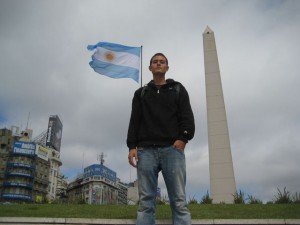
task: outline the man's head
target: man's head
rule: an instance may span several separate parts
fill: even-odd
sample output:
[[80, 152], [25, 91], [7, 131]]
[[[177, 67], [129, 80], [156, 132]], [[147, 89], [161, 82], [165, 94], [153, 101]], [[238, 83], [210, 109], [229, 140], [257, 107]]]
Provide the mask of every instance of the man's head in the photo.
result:
[[150, 61], [149, 70], [154, 74], [160, 74], [164, 75], [168, 70], [169, 68], [168, 64], [168, 60], [164, 54], [160, 53], [156, 53], [151, 59]]
[[168, 65], [168, 60], [166, 56], [162, 53], [158, 53], [154, 54], [150, 60], [150, 66], [152, 62], [154, 58], [154, 57], [159, 56], [160, 56], [164, 57], [167, 65]]

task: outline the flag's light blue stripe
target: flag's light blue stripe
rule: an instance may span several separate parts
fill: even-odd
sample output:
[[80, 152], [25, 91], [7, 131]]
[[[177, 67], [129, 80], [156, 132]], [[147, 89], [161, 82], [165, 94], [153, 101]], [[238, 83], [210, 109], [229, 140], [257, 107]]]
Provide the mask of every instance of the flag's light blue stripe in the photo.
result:
[[131, 78], [135, 80], [137, 82], [139, 82], [139, 70], [135, 69], [131, 67], [121, 66], [108, 63], [102, 62], [98, 60], [93, 58], [93, 59], [94, 60], [89, 63], [92, 68], [93, 68], [95, 72], [108, 76], [112, 78]]
[[125, 52], [133, 54], [139, 57], [140, 57], [140, 53], [141, 49], [140, 47], [134, 47], [126, 46], [118, 44], [106, 42], [100, 42], [95, 45], [89, 45], [88, 44], [87, 49], [91, 51], [97, 48], [98, 47], [102, 47], [109, 50], [119, 52]]

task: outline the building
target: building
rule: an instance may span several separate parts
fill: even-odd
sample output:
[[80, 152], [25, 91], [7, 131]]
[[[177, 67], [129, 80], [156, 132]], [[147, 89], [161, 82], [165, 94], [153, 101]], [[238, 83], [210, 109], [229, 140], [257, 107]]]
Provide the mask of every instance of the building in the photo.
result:
[[234, 174], [229, 135], [224, 99], [221, 79], [216, 46], [214, 33], [208, 26], [203, 33], [204, 60], [205, 72], [206, 97], [207, 109], [208, 138], [209, 154], [210, 187], [213, 203], [233, 203], [236, 190], [235, 179]]
[[36, 144], [36, 165], [34, 177], [35, 180], [33, 188], [33, 198], [35, 202], [45, 202], [48, 200], [47, 197], [48, 192], [49, 180], [50, 164], [48, 158], [49, 150], [41, 146]]
[[[128, 184], [128, 191], [127, 198], [127, 202], [129, 205], [133, 205], [138, 204], [139, 200], [138, 184], [138, 180], [135, 180], [135, 181]], [[156, 197], [156, 201], [160, 201], [164, 200], [161, 196], [161, 188], [159, 187], [157, 187]]]
[[76, 178], [73, 182], [69, 183], [67, 191], [68, 201], [74, 203], [82, 201], [88, 204], [127, 204], [127, 185], [121, 182], [117, 177], [116, 172], [101, 164], [94, 164], [84, 168], [84, 173]]
[[118, 194], [118, 204], [125, 204], [126, 206], [127, 202], [128, 186], [128, 184], [121, 182], [122, 181], [118, 178], [117, 178]]
[[56, 199], [59, 199], [60, 201], [65, 202], [67, 201], [67, 189], [68, 183], [65, 176], [60, 173], [59, 173], [57, 177], [57, 181], [56, 194]]
[[79, 174], [75, 179], [75, 180], [69, 183], [67, 187], [67, 196], [68, 200], [66, 200], [70, 203], [85, 203], [85, 201], [83, 195], [83, 182], [82, 184], [83, 178], [83, 174]]
[[133, 205], [137, 204], [139, 200], [138, 186], [138, 182], [137, 180], [135, 181], [134, 182], [129, 184], [128, 191], [128, 195], [127, 200], [128, 198], [128, 204]]
[[60, 173], [59, 168], [62, 164], [60, 157], [60, 149], [62, 133], [62, 124], [58, 116], [50, 116], [49, 118], [48, 129], [33, 140], [32, 139], [33, 130], [29, 129], [26, 129], [20, 133], [18, 127], [14, 126], [10, 129], [5, 128], [0, 130], [0, 201], [19, 202], [30, 201], [41, 202], [54, 201], [60, 198], [66, 191], [67, 185], [67, 181]]
[[48, 184], [49, 164], [47, 160], [43, 159], [44, 152], [36, 144], [30, 140], [32, 132], [23, 131], [20, 136], [14, 136], [12, 131], [5, 128], [0, 131], [1, 140], [0, 138], [1, 150], [0, 156], [1, 164], [1, 201], [19, 202], [30, 201], [28, 202], [37, 201], [45, 201], [47, 192]]
[[62, 133], [63, 125], [60, 119], [57, 115], [51, 115], [49, 118], [48, 126], [47, 130], [43, 132], [34, 139], [34, 142], [38, 144], [48, 150], [48, 160], [50, 165], [50, 169], [49, 173], [48, 180], [49, 185], [48, 186], [47, 197], [48, 201], [52, 202], [60, 199], [61, 196], [66, 192], [67, 186], [67, 182], [64, 176], [60, 172], [60, 167], [62, 166], [62, 162], [60, 158], [60, 152]]
[[7, 164], [8, 158], [9, 158], [10, 150], [12, 147], [13, 142], [12, 131], [8, 129], [4, 128], [5, 129], [0, 129], [0, 194], [2, 194], [3, 186]]
[[61, 176], [60, 171], [59, 169], [62, 164], [62, 162], [60, 159], [60, 152], [59, 152], [52, 148], [49, 148], [49, 156], [50, 170], [49, 177], [48, 196], [47, 194], [48, 199], [50, 202], [54, 201], [58, 198], [61, 191], [61, 190], [58, 189], [58, 184], [62, 185], [60, 184], [64, 181], [61, 181]]

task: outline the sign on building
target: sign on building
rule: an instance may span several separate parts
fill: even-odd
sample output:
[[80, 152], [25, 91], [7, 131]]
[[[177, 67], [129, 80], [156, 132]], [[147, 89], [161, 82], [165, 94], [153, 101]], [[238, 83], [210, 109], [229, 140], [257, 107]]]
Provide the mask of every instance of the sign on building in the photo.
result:
[[94, 165], [89, 166], [84, 169], [84, 178], [90, 177], [95, 175], [99, 175], [106, 178], [111, 181], [116, 182], [116, 172], [113, 171], [103, 165], [94, 164]]
[[47, 146], [51, 147], [58, 151], [60, 151], [61, 142], [62, 134], [62, 130], [63, 126], [58, 116], [56, 115], [52, 116], [50, 116], [49, 119], [47, 134], [46, 145]]
[[26, 142], [18, 141], [14, 143], [13, 150], [13, 154], [19, 154], [33, 156], [35, 155], [36, 145], [35, 143], [31, 142]]

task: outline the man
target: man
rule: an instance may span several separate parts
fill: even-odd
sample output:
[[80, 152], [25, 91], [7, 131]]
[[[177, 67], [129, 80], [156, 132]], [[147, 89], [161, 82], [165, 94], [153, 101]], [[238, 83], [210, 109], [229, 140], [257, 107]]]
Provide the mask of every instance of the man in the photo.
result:
[[129, 149], [129, 162], [132, 166], [137, 167], [137, 171], [139, 195], [139, 206], [137, 214], [137, 225], [155, 225], [155, 207], [158, 177], [159, 172], [162, 172], [166, 184], [172, 212], [172, 220], [174, 225], [191, 225], [191, 217], [187, 206], [185, 193], [186, 173], [186, 168], [184, 150], [187, 142], [193, 138], [195, 129], [193, 113], [191, 108], [188, 94], [186, 90], [180, 83], [170, 79], [165, 80], [165, 75], [169, 68], [167, 58], [161, 53], [157, 53], [151, 58], [149, 69], [153, 75], [153, 80], [148, 83], [148, 85], [137, 90], [134, 95], [132, 103], [132, 109], [127, 138], [127, 145]]

